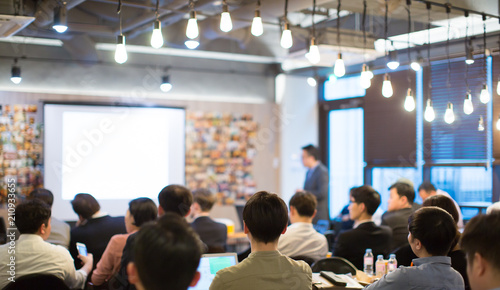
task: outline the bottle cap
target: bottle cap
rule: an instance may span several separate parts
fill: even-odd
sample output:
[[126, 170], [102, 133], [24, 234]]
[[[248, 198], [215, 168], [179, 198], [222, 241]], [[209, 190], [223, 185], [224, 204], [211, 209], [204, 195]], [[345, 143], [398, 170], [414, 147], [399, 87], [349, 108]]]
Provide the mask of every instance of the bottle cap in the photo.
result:
[[372, 250], [373, 249], [368, 249], [370, 248], [366, 249], [366, 253], [369, 253], [370, 252], [371, 254]]
[[396, 257], [396, 255], [394, 254], [390, 254], [390, 258], [393, 259], [397, 258]]
[[378, 254], [377, 259], [383, 259], [383, 255], [379, 255]]

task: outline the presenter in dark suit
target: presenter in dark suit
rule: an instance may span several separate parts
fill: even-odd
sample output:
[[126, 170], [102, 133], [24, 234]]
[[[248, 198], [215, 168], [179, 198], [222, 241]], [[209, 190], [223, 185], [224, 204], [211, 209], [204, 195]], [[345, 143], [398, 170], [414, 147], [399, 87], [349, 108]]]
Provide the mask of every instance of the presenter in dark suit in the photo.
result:
[[194, 220], [191, 225], [194, 230], [200, 237], [203, 243], [205, 243], [208, 249], [207, 253], [223, 253], [226, 251], [227, 233], [227, 226], [224, 224], [216, 222], [211, 218], [209, 216], [210, 211], [215, 203], [216, 200], [214, 195], [207, 189], [198, 189], [193, 192], [193, 203], [191, 207], [191, 212], [193, 216]]
[[314, 225], [319, 220], [330, 220], [329, 213], [329, 202], [328, 198], [329, 182], [329, 176], [328, 169], [318, 160], [319, 156], [319, 152], [317, 148], [312, 145], [308, 145], [302, 148], [302, 161], [304, 166], [308, 168], [306, 175], [304, 186], [303, 190], [310, 192], [316, 196], [318, 204], [317, 205], [317, 213], [313, 221]]
[[335, 244], [333, 255], [345, 258], [355, 265], [359, 269], [363, 269], [363, 257], [367, 248], [372, 249], [375, 257], [380, 254], [384, 255], [388, 254], [391, 242], [392, 232], [390, 228], [384, 226], [378, 227], [372, 220], [372, 216], [380, 204], [381, 200], [379, 193], [370, 186], [365, 185], [351, 190], [349, 213], [351, 219], [355, 221], [353, 229], [340, 233]]

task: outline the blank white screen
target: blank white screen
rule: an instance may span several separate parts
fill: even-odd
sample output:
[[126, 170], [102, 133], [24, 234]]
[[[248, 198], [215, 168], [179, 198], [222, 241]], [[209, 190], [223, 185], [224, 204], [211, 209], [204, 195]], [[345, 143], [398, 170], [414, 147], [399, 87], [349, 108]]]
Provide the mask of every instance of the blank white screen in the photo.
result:
[[148, 197], [156, 202], [159, 191], [168, 184], [184, 184], [184, 159], [185, 113], [184, 109], [168, 108], [124, 107], [53, 104], [45, 104], [44, 109], [45, 142], [44, 146], [45, 166], [44, 185], [54, 193], [53, 216], [70, 221], [77, 218], [71, 207], [70, 201], [79, 193], [90, 193], [99, 201], [102, 210], [112, 215], [125, 215], [130, 200], [139, 197]]

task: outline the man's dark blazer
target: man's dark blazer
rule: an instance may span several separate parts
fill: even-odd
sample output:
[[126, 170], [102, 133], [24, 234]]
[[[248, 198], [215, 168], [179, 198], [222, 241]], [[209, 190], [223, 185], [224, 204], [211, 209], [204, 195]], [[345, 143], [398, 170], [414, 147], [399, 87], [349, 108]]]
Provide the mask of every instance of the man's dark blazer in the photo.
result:
[[101, 257], [109, 241], [113, 235], [126, 233], [126, 230], [124, 221], [124, 217], [113, 217], [106, 215], [101, 217], [90, 219], [83, 225], [76, 227], [71, 230], [70, 248], [69, 249], [77, 267], [80, 268], [81, 266], [80, 260], [77, 258], [78, 254], [76, 247], [76, 242], [84, 243], [87, 247], [88, 252], [93, 254], [94, 264], [94, 268]]
[[389, 211], [385, 212], [382, 216], [382, 225], [389, 226], [392, 230], [392, 242], [390, 247], [392, 252], [399, 248], [403, 246], [408, 245], [408, 233], [409, 235], [408, 226], [408, 219], [410, 215], [414, 212], [414, 208], [406, 208], [394, 211]]
[[384, 255], [384, 257], [388, 254], [391, 241], [392, 233], [391, 228], [384, 226], [376, 226], [374, 222], [361, 223], [357, 228], [347, 231], [341, 232], [337, 238], [333, 254], [335, 256], [342, 257], [348, 260], [361, 270], [363, 269], [363, 259], [366, 249], [371, 248], [374, 255], [374, 259], [376, 259], [377, 255]]
[[329, 213], [329, 203], [328, 199], [329, 183], [329, 175], [328, 170], [325, 165], [320, 162], [317, 167], [314, 168], [308, 179], [306, 174], [306, 179], [304, 185], [304, 190], [310, 192], [316, 196], [318, 204], [317, 205], [317, 213], [313, 221], [314, 225], [318, 220], [330, 220]]
[[208, 248], [208, 253], [216, 253], [225, 252], [226, 248], [227, 236], [227, 228], [225, 224], [220, 223], [216, 222], [207, 216], [202, 216], [195, 219], [191, 224], [191, 226], [194, 230], [200, 237], [203, 243], [205, 243]]

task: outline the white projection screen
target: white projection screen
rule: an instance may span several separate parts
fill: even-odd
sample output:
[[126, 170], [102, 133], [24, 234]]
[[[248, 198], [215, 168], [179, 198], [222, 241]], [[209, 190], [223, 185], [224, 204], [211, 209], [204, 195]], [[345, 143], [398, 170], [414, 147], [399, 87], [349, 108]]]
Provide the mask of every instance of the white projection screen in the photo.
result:
[[53, 216], [65, 220], [76, 220], [77, 216], [73, 211], [70, 202], [77, 193], [90, 193], [99, 201], [102, 211], [114, 216], [124, 216], [128, 207], [128, 201], [138, 197], [148, 197], [157, 203], [157, 195], [163, 187], [169, 184], [184, 184], [185, 146], [185, 110], [181, 108], [151, 107], [90, 104], [44, 103], [44, 186], [54, 193], [54, 201], [52, 212]]

